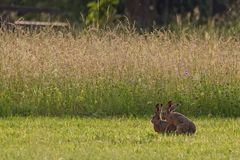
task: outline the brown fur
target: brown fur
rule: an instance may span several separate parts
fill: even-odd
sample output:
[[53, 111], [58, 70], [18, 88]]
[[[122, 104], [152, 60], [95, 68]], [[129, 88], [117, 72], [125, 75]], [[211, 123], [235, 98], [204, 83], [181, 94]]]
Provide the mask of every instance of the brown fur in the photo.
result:
[[154, 127], [155, 132], [162, 133], [166, 133], [175, 132], [176, 130], [176, 126], [174, 125], [169, 125], [169, 123], [167, 121], [161, 120], [160, 116], [161, 108], [160, 110], [158, 103], [156, 106], [155, 115], [153, 116], [151, 121]]
[[196, 127], [194, 123], [189, 119], [182, 114], [177, 112], [173, 112], [174, 109], [175, 111], [176, 105], [173, 105], [171, 101], [169, 101], [168, 104], [168, 110], [165, 112], [161, 112], [161, 115], [162, 119], [166, 120], [169, 124], [166, 129], [167, 130], [170, 125], [175, 125], [176, 127], [176, 134], [194, 134], [196, 131]]

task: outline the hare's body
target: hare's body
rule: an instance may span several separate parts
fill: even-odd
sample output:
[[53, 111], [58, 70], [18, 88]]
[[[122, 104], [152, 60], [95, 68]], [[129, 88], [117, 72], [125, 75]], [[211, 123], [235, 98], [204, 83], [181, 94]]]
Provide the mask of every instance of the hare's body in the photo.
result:
[[168, 122], [163, 120], [158, 120], [160, 121], [156, 121], [153, 123], [152, 121], [155, 132], [162, 133], [166, 133], [175, 132], [176, 130], [176, 126], [172, 125], [168, 125], [170, 124]]
[[196, 131], [196, 127], [194, 123], [189, 119], [180, 113], [176, 112], [170, 112], [165, 118], [168, 123], [173, 125], [176, 126], [176, 133], [179, 134], [194, 134]]
[[161, 115], [162, 119], [166, 120], [168, 123], [167, 130], [169, 126], [172, 125], [176, 126], [176, 134], [194, 134], [196, 131], [196, 127], [194, 123], [189, 119], [182, 114], [177, 112], [172, 112], [174, 111], [176, 106], [172, 104], [171, 100], [168, 104], [168, 108], [167, 112], [161, 112]]
[[153, 125], [155, 132], [162, 133], [166, 133], [175, 132], [176, 130], [176, 126], [172, 125], [174, 124], [169, 125], [169, 123], [167, 121], [161, 120], [160, 115], [160, 111], [159, 107], [155, 107], [157, 108], [155, 112], [155, 115], [153, 116], [151, 121]]

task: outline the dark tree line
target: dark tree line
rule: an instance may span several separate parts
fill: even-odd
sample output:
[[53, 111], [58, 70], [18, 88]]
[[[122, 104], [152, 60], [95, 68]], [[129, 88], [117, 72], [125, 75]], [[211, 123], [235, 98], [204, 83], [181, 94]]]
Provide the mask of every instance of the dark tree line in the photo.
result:
[[[225, 18], [229, 10], [235, 7], [237, 13], [240, 1], [240, 0], [50, 0], [52, 1], [46, 0], [1, 0], [0, 5], [17, 6], [45, 7], [56, 7], [62, 9], [62, 17], [66, 18], [71, 21], [77, 22], [81, 22], [83, 16], [83, 19], [87, 19], [89, 23], [96, 22], [94, 21], [100, 22], [101, 17], [103, 22], [109, 19], [110, 16], [116, 16], [110, 20], [114, 21], [117, 17], [126, 16], [130, 21], [140, 27], [146, 28], [151, 26], [154, 24], [159, 25], [163, 25], [168, 24], [172, 22], [184, 21], [197, 24], [206, 23], [210, 19], [216, 19], [220, 20]], [[1, 15], [1, 9], [0, 12]]]
[[230, 1], [208, 0], [127, 0], [126, 9], [129, 14], [130, 19], [134, 20], [139, 26], [151, 26], [154, 22], [158, 24], [167, 24], [172, 21], [176, 21], [177, 15], [184, 19], [192, 22], [203, 23], [207, 22], [209, 18], [210, 19], [216, 16], [216, 15], [220, 16], [226, 14], [228, 10], [228, 8], [231, 3]]

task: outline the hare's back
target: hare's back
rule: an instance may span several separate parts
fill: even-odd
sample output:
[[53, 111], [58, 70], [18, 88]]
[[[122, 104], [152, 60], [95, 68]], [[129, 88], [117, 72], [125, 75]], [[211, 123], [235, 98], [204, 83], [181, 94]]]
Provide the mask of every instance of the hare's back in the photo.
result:
[[173, 112], [172, 114], [172, 118], [178, 123], [183, 123], [190, 122], [190, 120], [182, 114], [177, 112]]

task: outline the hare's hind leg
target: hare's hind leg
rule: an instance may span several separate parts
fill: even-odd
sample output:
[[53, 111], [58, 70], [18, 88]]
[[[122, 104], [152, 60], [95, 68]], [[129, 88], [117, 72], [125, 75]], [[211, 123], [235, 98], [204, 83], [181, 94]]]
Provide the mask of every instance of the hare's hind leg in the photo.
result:
[[188, 125], [184, 124], [181, 124], [177, 126], [176, 130], [176, 134], [186, 134], [187, 133], [189, 129]]
[[171, 126], [170, 124], [166, 130], [166, 133], [175, 132], [176, 130], [176, 126], [172, 124]]
[[190, 134], [194, 134], [196, 131], [196, 126], [193, 124], [191, 124], [189, 128], [189, 131], [188, 131]]

